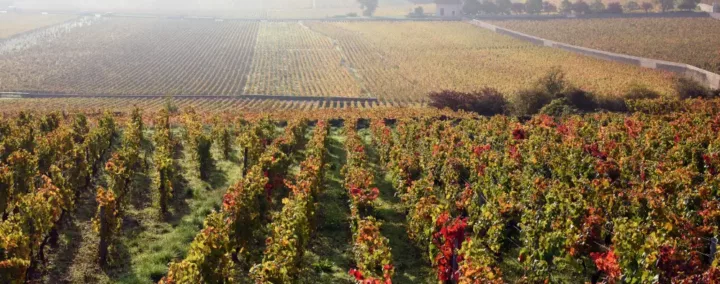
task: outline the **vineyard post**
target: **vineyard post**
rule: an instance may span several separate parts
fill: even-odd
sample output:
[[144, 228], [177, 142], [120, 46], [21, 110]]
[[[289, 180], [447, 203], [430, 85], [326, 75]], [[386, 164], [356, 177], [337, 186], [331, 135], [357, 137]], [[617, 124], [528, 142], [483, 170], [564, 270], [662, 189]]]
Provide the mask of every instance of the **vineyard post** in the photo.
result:
[[[98, 264], [103, 268], [107, 263], [108, 248], [109, 246], [108, 241], [105, 237], [110, 233], [109, 228], [107, 223], [101, 220], [100, 225], [100, 240], [98, 248]], [[106, 206], [101, 206], [99, 210], [99, 216], [106, 216]]]

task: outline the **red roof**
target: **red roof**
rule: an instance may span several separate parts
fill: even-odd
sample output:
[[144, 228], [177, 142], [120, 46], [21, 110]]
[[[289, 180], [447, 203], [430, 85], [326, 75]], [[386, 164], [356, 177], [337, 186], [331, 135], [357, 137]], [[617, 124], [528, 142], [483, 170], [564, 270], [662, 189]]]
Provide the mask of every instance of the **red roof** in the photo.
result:
[[462, 0], [435, 0], [436, 5], [437, 4], [454, 5], [462, 5]]

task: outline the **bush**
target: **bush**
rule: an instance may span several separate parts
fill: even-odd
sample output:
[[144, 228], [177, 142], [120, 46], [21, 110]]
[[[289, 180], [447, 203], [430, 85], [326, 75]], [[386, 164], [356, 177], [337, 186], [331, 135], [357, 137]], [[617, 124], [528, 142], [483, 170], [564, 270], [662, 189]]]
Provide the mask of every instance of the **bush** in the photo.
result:
[[612, 112], [628, 112], [628, 106], [624, 98], [618, 97], [601, 97], [597, 99], [598, 108]]
[[511, 101], [513, 113], [518, 116], [533, 115], [539, 112], [544, 106], [548, 104], [552, 101], [554, 97], [548, 93], [542, 90], [535, 88], [537, 89], [529, 89], [520, 91], [513, 97]]
[[174, 98], [171, 96], [167, 96], [165, 97], [164, 108], [168, 113], [173, 114], [177, 113], [178, 112], [178, 108], [174, 101]]
[[580, 111], [564, 98], [562, 98], [553, 100], [548, 104], [542, 108], [538, 113], [553, 116], [564, 116], [576, 114], [580, 114]]
[[437, 108], [449, 108], [455, 111], [460, 110], [475, 112], [481, 115], [490, 116], [499, 114], [503, 114], [506, 112], [508, 103], [504, 95], [495, 89], [487, 87], [479, 91], [468, 93], [447, 90], [439, 92], [434, 92], [429, 95], [431, 101], [430, 105]]
[[580, 111], [587, 112], [595, 110], [598, 106], [595, 96], [593, 94], [577, 88], [573, 88], [565, 92], [564, 99], [567, 103], [575, 108]]
[[644, 99], [656, 99], [660, 97], [660, 94], [653, 90], [652, 90], [645, 86], [641, 85], [633, 85], [627, 92], [624, 96], [625, 99], [637, 100]]
[[536, 87], [541, 91], [545, 92], [551, 96], [556, 97], [560, 97], [566, 89], [568, 85], [565, 79], [565, 73], [558, 67], [553, 67], [547, 74], [537, 80]]
[[696, 81], [688, 78], [680, 77], [675, 80], [674, 84], [674, 88], [679, 99], [700, 98], [708, 98], [711, 96], [711, 92], [707, 88]]
[[715, 98], [720, 97], [720, 89], [718, 89], [712, 92], [712, 97]]

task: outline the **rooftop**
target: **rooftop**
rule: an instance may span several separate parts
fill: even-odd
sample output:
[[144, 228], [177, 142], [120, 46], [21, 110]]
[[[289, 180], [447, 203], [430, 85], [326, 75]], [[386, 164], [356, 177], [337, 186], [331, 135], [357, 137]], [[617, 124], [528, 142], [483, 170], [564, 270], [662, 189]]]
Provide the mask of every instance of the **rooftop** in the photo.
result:
[[435, 0], [436, 5], [437, 4], [454, 5], [462, 5], [462, 0]]

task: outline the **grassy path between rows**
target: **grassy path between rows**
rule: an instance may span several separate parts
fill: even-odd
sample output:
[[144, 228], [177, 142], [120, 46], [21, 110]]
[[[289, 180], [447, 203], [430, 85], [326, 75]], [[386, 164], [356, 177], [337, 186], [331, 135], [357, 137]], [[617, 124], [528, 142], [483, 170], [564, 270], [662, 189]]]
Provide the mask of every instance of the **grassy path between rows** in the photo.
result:
[[378, 207], [376, 208], [375, 215], [378, 219], [383, 221], [383, 225], [381, 229], [382, 234], [389, 239], [392, 251], [393, 261], [396, 271], [393, 283], [437, 283], [434, 278], [430, 265], [427, 259], [419, 249], [412, 243], [407, 234], [406, 221], [406, 214], [393, 186], [390, 174], [386, 172], [372, 143], [372, 135], [369, 129], [363, 129], [358, 132], [365, 144], [368, 153], [369, 163], [375, 174], [375, 183], [381, 193], [378, 199]]
[[242, 163], [236, 159], [229, 161], [220, 159], [221, 155], [217, 149], [213, 148], [213, 155], [215, 162], [215, 168], [210, 177], [209, 181], [202, 181], [194, 166], [196, 162], [189, 160], [190, 153], [185, 152], [185, 157], [181, 160], [182, 168], [182, 187], [175, 189], [169, 215], [164, 221], [159, 218], [158, 207], [151, 202], [153, 196], [152, 187], [143, 188], [146, 196], [141, 195], [137, 196], [143, 204], [136, 206], [129, 212], [129, 217], [136, 223], [125, 226], [123, 233], [125, 237], [124, 244], [128, 249], [129, 259], [123, 264], [124, 268], [115, 281], [122, 283], [153, 283], [158, 281], [167, 273], [168, 263], [175, 259], [182, 259], [186, 254], [190, 244], [202, 227], [205, 217], [214, 210], [218, 211], [227, 188], [239, 181], [242, 177]]
[[332, 127], [328, 140], [329, 140], [327, 147], [328, 157], [327, 167], [325, 171], [324, 186], [318, 200], [318, 208], [316, 212], [317, 228], [313, 236], [309, 247], [305, 254], [304, 264], [306, 268], [299, 281], [306, 283], [353, 283], [347, 272], [350, 267], [352, 253], [350, 244], [352, 238], [349, 225], [350, 214], [348, 204], [348, 198], [343, 186], [343, 179], [341, 171], [346, 159], [346, 154], [344, 148], [344, 138], [341, 133], [341, 129], [337, 127]]

